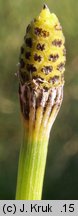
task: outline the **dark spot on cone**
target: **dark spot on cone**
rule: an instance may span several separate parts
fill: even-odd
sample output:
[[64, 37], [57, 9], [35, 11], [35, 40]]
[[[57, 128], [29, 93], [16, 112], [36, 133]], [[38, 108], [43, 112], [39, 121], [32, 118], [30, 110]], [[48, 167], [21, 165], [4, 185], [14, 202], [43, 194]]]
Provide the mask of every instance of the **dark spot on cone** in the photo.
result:
[[29, 72], [33, 72], [37, 71], [36, 67], [32, 64], [27, 64], [27, 66], [26, 67]]
[[59, 55], [57, 54], [50, 54], [48, 60], [54, 62], [59, 58]]
[[34, 59], [34, 60], [40, 62], [42, 58], [39, 54], [38, 56], [35, 52]]
[[53, 45], [57, 47], [61, 47], [62, 43], [62, 40], [56, 39], [53, 41], [52, 40], [52, 45]]
[[27, 58], [25, 59], [30, 59], [31, 53], [30, 52], [26, 52], [25, 57]]
[[45, 66], [40, 70], [43, 72], [47, 75], [48, 74], [51, 72], [52, 72], [53, 68], [52, 66]]
[[42, 44], [38, 43], [36, 48], [38, 48], [36, 49], [41, 51], [45, 50], [45, 44]]
[[26, 45], [31, 48], [32, 46], [32, 39], [30, 38], [26, 38], [25, 41]]

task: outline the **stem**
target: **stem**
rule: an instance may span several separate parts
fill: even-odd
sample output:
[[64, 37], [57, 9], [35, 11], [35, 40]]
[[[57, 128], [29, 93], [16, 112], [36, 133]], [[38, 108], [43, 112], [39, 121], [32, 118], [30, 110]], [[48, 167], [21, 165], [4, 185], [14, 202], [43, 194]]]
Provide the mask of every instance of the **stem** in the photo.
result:
[[[28, 141], [27, 138], [26, 133], [27, 131], [25, 127], [24, 134], [24, 139], [23, 144], [21, 148], [19, 162], [18, 176], [17, 185], [16, 199], [35, 200], [40, 200], [41, 198], [42, 192], [42, 188], [44, 175], [46, 160], [47, 152], [48, 142], [47, 138], [43, 143], [43, 135], [41, 140], [40, 138], [39, 140], [39, 133], [41, 126], [42, 112], [42, 108], [38, 108], [36, 116], [37, 118], [35, 124], [35, 128], [32, 127], [32, 131], [31, 132], [30, 137], [28, 136]], [[30, 129], [29, 127], [29, 132], [28, 134], [30, 133]], [[32, 140], [31, 138], [32, 136], [33, 138]], [[41, 116], [39, 114], [40, 112]]]

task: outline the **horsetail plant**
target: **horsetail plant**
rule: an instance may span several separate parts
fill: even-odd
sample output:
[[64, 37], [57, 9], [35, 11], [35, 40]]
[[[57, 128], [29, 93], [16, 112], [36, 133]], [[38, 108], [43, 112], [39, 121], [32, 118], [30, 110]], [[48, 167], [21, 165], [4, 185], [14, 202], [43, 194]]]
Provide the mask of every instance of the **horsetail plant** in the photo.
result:
[[64, 47], [65, 40], [62, 32], [62, 28], [55, 14], [51, 14], [47, 6], [45, 4], [40, 14], [36, 19], [32, 20], [30, 24], [27, 26], [26, 33], [24, 37], [24, 41], [20, 52], [19, 71], [18, 75], [19, 79], [19, 97], [21, 109], [21, 116], [22, 114], [24, 132], [23, 137], [23, 141], [20, 152], [18, 172], [17, 186], [16, 195], [16, 199], [23, 200], [40, 200], [42, 195], [42, 191], [44, 175], [45, 168], [47, 155], [48, 144], [50, 133], [50, 131], [58, 113], [63, 99], [64, 74], [65, 66], [66, 54], [65, 45]]

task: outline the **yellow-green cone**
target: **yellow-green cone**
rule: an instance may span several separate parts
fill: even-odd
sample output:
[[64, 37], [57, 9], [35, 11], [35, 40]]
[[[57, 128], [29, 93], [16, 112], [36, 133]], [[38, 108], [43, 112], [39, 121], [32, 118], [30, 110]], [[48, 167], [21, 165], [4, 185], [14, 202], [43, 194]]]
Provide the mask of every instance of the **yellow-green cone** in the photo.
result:
[[33, 80], [41, 86], [44, 87], [51, 88], [51, 87], [59, 85], [64, 84], [64, 73], [65, 67], [64, 69], [65, 63], [65, 49], [64, 44], [65, 40], [62, 32], [62, 28], [60, 24], [58, 19], [55, 14], [51, 14], [48, 8], [49, 7], [44, 6], [39, 16], [35, 19], [31, 21], [26, 30], [26, 33], [24, 38], [24, 42], [21, 48], [20, 59], [19, 73], [21, 82], [24, 83], [28, 81]]

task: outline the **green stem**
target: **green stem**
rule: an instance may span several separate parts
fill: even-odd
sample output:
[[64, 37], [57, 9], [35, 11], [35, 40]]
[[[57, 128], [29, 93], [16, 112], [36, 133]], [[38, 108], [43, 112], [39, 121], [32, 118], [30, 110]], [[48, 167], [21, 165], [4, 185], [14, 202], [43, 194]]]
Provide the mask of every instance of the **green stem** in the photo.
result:
[[21, 150], [19, 162], [18, 177], [17, 186], [16, 199], [31, 200], [40, 200], [41, 198], [42, 193], [42, 189], [44, 174], [46, 161], [47, 151], [48, 142], [46, 138], [46, 141], [43, 143], [38, 141], [37, 143], [33, 142], [29, 143], [26, 139], [26, 135], [24, 133], [24, 141]]

